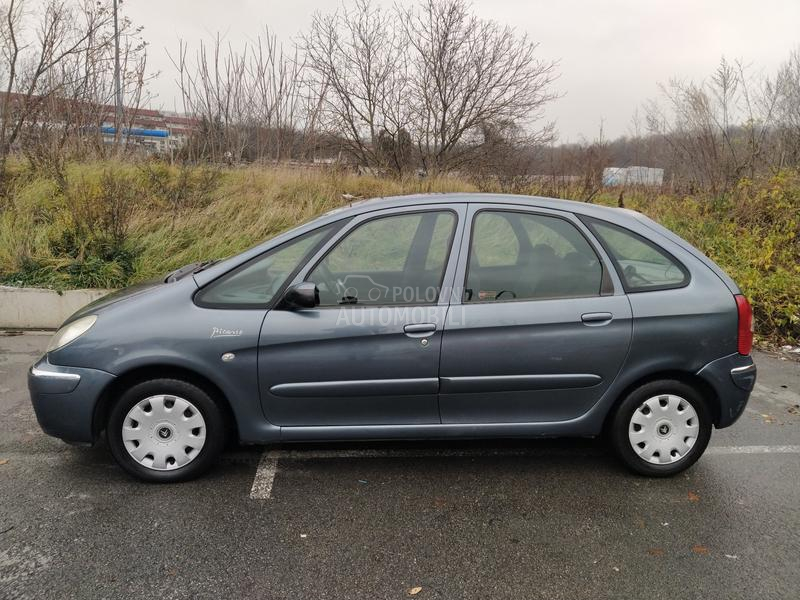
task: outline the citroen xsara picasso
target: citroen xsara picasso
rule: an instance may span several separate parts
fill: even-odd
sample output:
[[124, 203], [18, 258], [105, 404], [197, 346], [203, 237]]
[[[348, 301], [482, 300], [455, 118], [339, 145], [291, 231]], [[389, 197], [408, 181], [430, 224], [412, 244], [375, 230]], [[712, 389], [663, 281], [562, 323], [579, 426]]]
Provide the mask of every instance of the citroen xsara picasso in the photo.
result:
[[750, 306], [734, 282], [715, 264], [682, 239], [637, 212], [579, 203], [521, 196], [454, 194], [375, 199], [335, 211], [222, 262], [189, 265], [157, 281], [113, 293], [72, 315], [52, 339], [46, 354], [29, 371], [29, 389], [43, 431], [73, 443], [94, 443], [104, 430], [114, 458], [131, 474], [151, 481], [175, 481], [197, 476], [212, 465], [230, 435], [244, 444], [322, 440], [582, 436], [608, 435], [620, 458], [636, 472], [657, 476], [674, 474], [692, 465], [706, 449], [713, 427], [728, 427], [742, 414], [757, 373], [751, 357], [752, 319]]

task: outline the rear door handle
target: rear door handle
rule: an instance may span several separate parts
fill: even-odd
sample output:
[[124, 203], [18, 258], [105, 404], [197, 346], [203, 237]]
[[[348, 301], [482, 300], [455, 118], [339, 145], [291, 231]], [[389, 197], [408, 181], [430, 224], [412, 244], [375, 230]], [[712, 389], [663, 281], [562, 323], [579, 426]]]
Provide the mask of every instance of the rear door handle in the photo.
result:
[[436, 325], [432, 323], [420, 323], [416, 324], [409, 324], [405, 325], [403, 329], [406, 334], [412, 337], [423, 337], [436, 331]]
[[581, 315], [582, 322], [588, 325], [593, 326], [603, 325], [607, 324], [611, 322], [613, 318], [613, 314], [608, 312], [599, 312], [595, 313], [585, 313]]

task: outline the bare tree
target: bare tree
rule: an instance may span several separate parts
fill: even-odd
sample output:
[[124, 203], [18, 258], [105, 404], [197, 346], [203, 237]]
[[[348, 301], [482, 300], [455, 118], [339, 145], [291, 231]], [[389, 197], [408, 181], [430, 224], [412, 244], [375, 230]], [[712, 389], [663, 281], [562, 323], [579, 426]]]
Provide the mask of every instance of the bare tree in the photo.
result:
[[184, 42], [180, 42], [178, 57], [172, 60], [179, 72], [179, 84], [185, 111], [202, 120], [202, 145], [197, 151], [219, 161], [227, 153], [236, 160], [240, 159], [245, 146], [245, 138], [242, 128], [251, 109], [251, 104], [245, 94], [246, 56], [234, 52], [232, 47], [224, 45], [221, 37], [217, 36], [211, 46], [202, 42], [191, 63], [188, 56], [189, 48]]
[[344, 139], [347, 148], [360, 164], [401, 174], [410, 167], [406, 141], [413, 141], [418, 162], [429, 173], [461, 169], [485, 159], [487, 148], [495, 143], [498, 132], [525, 132], [526, 143], [535, 144], [552, 137], [552, 126], [535, 129], [545, 105], [556, 96], [550, 89], [556, 76], [554, 63], [537, 58], [537, 45], [512, 29], [474, 17], [466, 0], [425, 0], [415, 7], [396, 7], [392, 13], [384, 11], [367, 0], [358, 0], [350, 7], [344, 6], [333, 14], [316, 14], [309, 32], [302, 39], [315, 88], [327, 90], [321, 102], [325, 126]]
[[781, 66], [775, 81], [775, 91], [777, 100], [775, 110], [779, 141], [779, 157], [777, 163], [778, 167], [789, 166], [800, 167], [800, 46], [791, 53], [788, 60]]
[[672, 150], [671, 167], [680, 179], [688, 181], [690, 185], [703, 187], [715, 192], [727, 190], [744, 175], [753, 176], [759, 168], [772, 161], [767, 155], [778, 97], [776, 86], [768, 80], [751, 78], [741, 60], [731, 63], [723, 58], [714, 74], [707, 80], [699, 84], [674, 79], [661, 87], [666, 107], [656, 100], [646, 103], [647, 122], [650, 132], [660, 136]]
[[27, 125], [38, 118], [49, 99], [58, 96], [68, 86], [77, 84], [68, 65], [71, 61], [90, 52], [97, 40], [97, 34], [110, 22], [111, 14], [104, 5], [87, 1], [79, 5], [63, 0], [48, 0], [37, 10], [28, 10], [24, 0], [10, 0], [0, 11], [0, 57], [4, 91], [0, 104], [0, 180], [4, 179], [5, 170], [8, 154]]
[[287, 145], [294, 136], [301, 100], [300, 93], [302, 64], [296, 52], [292, 55], [285, 53], [270, 30], [265, 30], [264, 35], [236, 50], [218, 35], [211, 44], [202, 43], [192, 57], [187, 43], [180, 42], [178, 53], [171, 59], [178, 72], [178, 83], [185, 111], [201, 120], [202, 126], [192, 142], [189, 153], [193, 159], [207, 157], [215, 161], [271, 158], [278, 161], [287, 153]]
[[396, 15], [375, 7], [367, 0], [357, 0], [351, 9], [345, 6], [331, 14], [315, 13], [310, 30], [301, 40], [310, 72], [309, 83], [314, 89], [325, 91], [320, 96], [320, 114], [322, 127], [340, 136], [346, 148], [361, 165], [372, 168], [392, 168], [396, 171], [402, 171], [405, 160], [400, 161], [403, 133], [406, 137], [411, 116], [406, 98], [408, 77], [407, 48], [401, 36]]
[[286, 145], [294, 136], [294, 130], [297, 124], [301, 97], [301, 81], [304, 64], [300, 59], [298, 49], [291, 55], [286, 54], [273, 33], [266, 29], [263, 35], [258, 37], [253, 47], [253, 51], [248, 66], [248, 74], [251, 82], [255, 113], [253, 116], [257, 139], [255, 153], [258, 158], [272, 155], [275, 162], [279, 162], [287, 151]]
[[533, 126], [542, 118], [544, 106], [557, 97], [551, 87], [556, 77], [556, 63], [538, 58], [537, 44], [510, 28], [476, 17], [465, 0], [423, 0], [419, 7], [401, 9], [400, 16], [407, 42], [412, 50], [412, 72], [410, 96], [414, 105], [414, 134], [424, 166], [434, 172], [464, 168], [481, 153], [481, 130], [512, 122], [528, 131], [528, 143], [533, 144], [550, 140], [552, 136], [552, 125], [535, 130]]
[[[58, 177], [63, 171], [65, 162], [72, 157], [82, 158], [88, 155], [103, 156], [110, 152], [124, 150], [124, 146], [105, 144], [101, 129], [104, 123], [112, 120], [110, 106], [114, 100], [114, 34], [111, 23], [107, 23], [92, 31], [80, 53], [73, 53], [48, 71], [45, 76], [47, 83], [44, 87], [53, 91], [43, 98], [41, 109], [32, 115], [20, 135], [20, 149], [35, 166], [49, 170]], [[140, 105], [146, 101], [145, 92], [148, 76], [146, 72], [146, 44], [141, 38], [141, 27], [135, 27], [127, 17], [123, 17], [120, 24], [121, 52], [121, 77], [124, 93], [123, 122], [113, 124], [120, 132], [129, 129], [136, 118]], [[88, 5], [78, 16], [89, 23], [95, 18], [92, 12], [98, 5]]]

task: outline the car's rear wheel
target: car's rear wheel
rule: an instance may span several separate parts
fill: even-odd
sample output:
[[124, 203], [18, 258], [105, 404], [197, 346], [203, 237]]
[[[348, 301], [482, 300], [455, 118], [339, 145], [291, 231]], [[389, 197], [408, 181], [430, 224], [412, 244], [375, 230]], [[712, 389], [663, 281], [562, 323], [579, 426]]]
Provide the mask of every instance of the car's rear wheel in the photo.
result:
[[225, 442], [225, 425], [223, 413], [211, 396], [198, 386], [182, 380], [164, 378], [141, 382], [126, 390], [112, 408], [107, 425], [107, 437], [113, 457], [126, 471], [143, 480], [158, 482], [171, 482], [184, 481], [199, 476], [210, 468], [221, 452]]
[[705, 450], [710, 439], [712, 425], [710, 412], [702, 397], [695, 389], [683, 382], [675, 380], [660, 380], [647, 383], [631, 392], [618, 407], [612, 421], [610, 434], [612, 443], [617, 453], [626, 465], [637, 473], [650, 476], [670, 476], [685, 470], [697, 461]]

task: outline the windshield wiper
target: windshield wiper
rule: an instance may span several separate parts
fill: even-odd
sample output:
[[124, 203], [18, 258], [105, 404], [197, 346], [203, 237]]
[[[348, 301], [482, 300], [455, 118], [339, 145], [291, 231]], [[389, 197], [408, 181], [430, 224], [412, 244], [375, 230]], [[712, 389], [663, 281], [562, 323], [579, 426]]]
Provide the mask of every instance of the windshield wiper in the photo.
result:
[[211, 260], [202, 262], [192, 271], [192, 275], [200, 272], [221, 261], [221, 259]]
[[197, 262], [188, 264], [168, 274], [164, 279], [165, 283], [171, 283], [193, 274], [197, 273], [209, 267], [220, 260], [214, 260], [212, 261]]

